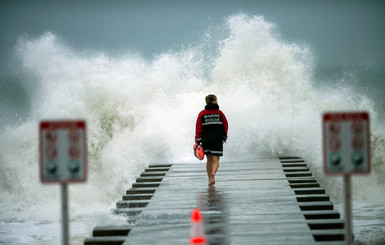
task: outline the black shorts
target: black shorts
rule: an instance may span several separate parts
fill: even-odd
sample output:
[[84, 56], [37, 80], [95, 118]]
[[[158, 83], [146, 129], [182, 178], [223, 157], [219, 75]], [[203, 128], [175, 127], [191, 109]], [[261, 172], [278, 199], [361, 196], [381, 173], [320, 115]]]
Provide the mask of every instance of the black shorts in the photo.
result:
[[202, 145], [202, 147], [204, 151], [205, 154], [210, 154], [216, 156], [223, 156], [223, 142], [221, 139], [220, 141], [216, 140], [217, 141], [212, 141], [204, 142], [203, 140]]

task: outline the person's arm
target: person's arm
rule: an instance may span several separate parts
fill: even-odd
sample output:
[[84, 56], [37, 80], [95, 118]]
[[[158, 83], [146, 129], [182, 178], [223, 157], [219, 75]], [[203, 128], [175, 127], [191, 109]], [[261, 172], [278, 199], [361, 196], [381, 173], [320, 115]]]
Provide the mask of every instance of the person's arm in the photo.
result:
[[196, 123], [196, 128], [195, 137], [195, 141], [198, 145], [200, 143], [202, 135], [202, 127], [201, 116], [199, 113]]
[[226, 142], [227, 140], [228, 124], [228, 122], [225, 115], [224, 115], [222, 111], [222, 116], [223, 130], [223, 134], [224, 136], [223, 141]]

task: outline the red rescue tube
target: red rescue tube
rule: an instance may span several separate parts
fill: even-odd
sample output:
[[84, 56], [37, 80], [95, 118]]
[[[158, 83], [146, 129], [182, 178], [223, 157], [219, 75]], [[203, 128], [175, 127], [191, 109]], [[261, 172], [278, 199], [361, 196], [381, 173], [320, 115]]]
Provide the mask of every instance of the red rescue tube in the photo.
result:
[[204, 158], [204, 152], [202, 146], [200, 144], [196, 144], [195, 142], [193, 149], [194, 149], [194, 156], [198, 158], [199, 160], [203, 160]]

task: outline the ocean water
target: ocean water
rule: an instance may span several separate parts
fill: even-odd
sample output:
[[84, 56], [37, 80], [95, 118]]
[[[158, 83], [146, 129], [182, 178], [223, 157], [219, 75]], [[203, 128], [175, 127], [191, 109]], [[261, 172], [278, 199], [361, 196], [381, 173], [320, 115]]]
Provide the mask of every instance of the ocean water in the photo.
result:
[[[322, 171], [321, 116], [324, 111], [347, 110], [367, 110], [371, 115], [372, 173], [367, 176], [353, 176], [353, 211], [355, 236], [365, 244], [385, 244], [385, 166], [384, 87], [381, 79], [385, 69], [378, 67], [365, 67], [323, 70], [317, 67], [316, 56], [307, 44], [289, 42], [281, 35], [277, 26], [260, 16], [237, 14], [229, 17], [222, 25], [209, 27], [202, 31], [202, 38], [188, 45], [173, 49], [150, 58], [129, 52], [113, 55], [101, 52], [75, 50], [55, 33], [48, 32], [38, 37], [21, 36], [14, 51], [20, 73], [2, 94], [6, 99], [1, 108], [6, 115], [1, 123], [0, 168], [0, 244], [60, 244], [60, 188], [56, 185], [42, 185], [39, 180], [38, 155], [38, 124], [40, 120], [63, 118], [85, 119], [88, 125], [89, 175], [87, 184], [74, 184], [69, 187], [70, 202], [71, 240], [73, 244], [80, 244], [96, 225], [125, 224], [125, 219], [110, 213], [116, 202], [149, 163], [198, 163], [192, 153], [196, 116], [204, 106], [204, 96], [214, 92], [218, 97], [220, 107], [225, 113], [229, 122], [229, 137], [223, 160], [285, 155], [301, 155], [309, 164], [311, 169], [342, 213], [342, 180], [338, 177], [325, 177]], [[17, 92], [15, 102], [11, 95]]]

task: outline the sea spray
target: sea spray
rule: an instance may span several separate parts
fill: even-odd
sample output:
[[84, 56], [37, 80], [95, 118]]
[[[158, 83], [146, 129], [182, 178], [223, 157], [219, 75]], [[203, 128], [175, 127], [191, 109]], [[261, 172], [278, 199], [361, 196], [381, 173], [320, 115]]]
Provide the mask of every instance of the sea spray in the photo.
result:
[[215, 93], [218, 97], [220, 107], [225, 113], [229, 122], [229, 138], [224, 150], [224, 160], [244, 159], [252, 157], [276, 157], [280, 155], [300, 155], [307, 161], [322, 185], [336, 200], [342, 191], [339, 178], [325, 178], [322, 173], [321, 124], [321, 112], [333, 110], [368, 110], [371, 116], [373, 173], [367, 178], [354, 178], [353, 198], [370, 202], [383, 202], [384, 192], [384, 132], [379, 126], [373, 100], [345, 86], [327, 87], [314, 82], [314, 55], [307, 45], [286, 42], [274, 24], [266, 21], [263, 17], [239, 14], [229, 17], [223, 30], [224, 38], [215, 38], [214, 33], [207, 33], [200, 43], [158, 55], [150, 60], [128, 53], [113, 57], [103, 53], [78, 53], [53, 33], [47, 33], [36, 39], [25, 37], [20, 39], [16, 51], [24, 77], [26, 86], [30, 89], [32, 100], [30, 118], [20, 126], [10, 125], [1, 130], [2, 143], [0, 147], [0, 197], [1, 221], [12, 222], [25, 222], [33, 220], [35, 224], [58, 222], [58, 187], [39, 184], [38, 172], [38, 123], [40, 119], [80, 118], [85, 119], [88, 125], [89, 173], [88, 183], [70, 186], [71, 217], [85, 224], [90, 230], [92, 226], [126, 221], [112, 215], [109, 210], [147, 165], [153, 163], [198, 163], [191, 151], [197, 114], [204, 108], [204, 97], [209, 93]]

